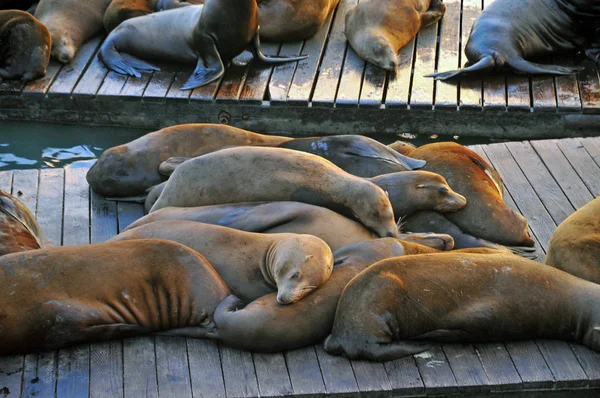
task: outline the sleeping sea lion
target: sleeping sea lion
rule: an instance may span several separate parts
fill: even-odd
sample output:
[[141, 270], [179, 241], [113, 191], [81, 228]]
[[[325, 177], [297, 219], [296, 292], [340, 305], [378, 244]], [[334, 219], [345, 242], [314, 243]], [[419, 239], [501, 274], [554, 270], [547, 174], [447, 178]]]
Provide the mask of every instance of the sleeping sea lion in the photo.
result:
[[51, 38], [48, 28], [29, 13], [18, 10], [0, 11], [0, 82], [4, 79], [20, 79], [26, 82], [34, 80], [45, 76], [50, 58]]
[[147, 72], [159, 69], [135, 56], [184, 63], [196, 63], [196, 67], [189, 79], [180, 89], [187, 90], [207, 84], [221, 77], [225, 70], [225, 63], [245, 50], [252, 41], [254, 55], [263, 62], [276, 63], [301, 60], [307, 56], [287, 57], [266, 57], [262, 52], [259, 39], [258, 8], [255, 0], [207, 0], [203, 5], [192, 5], [151, 14], [125, 21], [110, 33], [100, 49], [98, 56], [109, 69], [122, 74], [141, 77], [140, 71]]
[[46, 239], [41, 228], [34, 217], [24, 203], [15, 197], [1, 190], [0, 191], [0, 256], [11, 253], [23, 251], [39, 249], [45, 247], [51, 246], [50, 242]]
[[396, 70], [399, 62], [398, 57], [399, 50], [415, 37], [421, 28], [437, 22], [445, 13], [446, 8], [441, 0], [361, 0], [358, 5], [348, 11], [345, 18], [345, 34], [351, 46], [361, 58], [386, 70]]
[[539, 338], [569, 340], [578, 342], [600, 352], [600, 286], [539, 263], [510, 254], [479, 254], [447, 252], [399, 257], [380, 261], [359, 274], [348, 283], [340, 298], [331, 335], [325, 341], [324, 348], [329, 354], [380, 361], [392, 360], [424, 351], [441, 342], [456, 342], [467, 343]]
[[437, 80], [445, 80], [457, 77], [481, 74], [505, 68], [519, 74], [533, 75], [538, 74], [567, 75], [576, 73], [584, 68], [541, 64], [529, 61], [534, 58], [571, 51], [582, 50], [597, 63], [600, 63], [600, 37], [597, 32], [600, 27], [600, 2], [592, 0], [498, 0], [483, 10], [473, 25], [465, 50], [468, 61], [463, 69], [426, 75]]

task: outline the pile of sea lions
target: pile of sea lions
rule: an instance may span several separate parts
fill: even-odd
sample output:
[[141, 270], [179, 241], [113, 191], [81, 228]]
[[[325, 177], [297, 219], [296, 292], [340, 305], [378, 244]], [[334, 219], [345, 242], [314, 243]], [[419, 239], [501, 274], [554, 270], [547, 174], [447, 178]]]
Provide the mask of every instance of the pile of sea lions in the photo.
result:
[[[221, 77], [228, 62], [246, 49], [251, 50], [257, 60], [268, 63], [297, 61], [308, 57], [304, 55], [292, 57], [263, 55], [259, 38], [281, 42], [307, 39], [319, 31], [340, 0], [137, 0], [42, 0], [28, 10], [34, 17], [18, 10], [0, 11], [0, 78], [29, 81], [45, 76], [50, 54], [61, 63], [70, 63], [83, 43], [104, 30], [109, 33], [97, 55], [109, 70], [139, 78], [143, 72], [160, 70], [145, 59], [197, 65], [182, 89], [187, 90], [207, 84]], [[517, 73], [562, 75], [577, 73], [582, 67], [548, 65], [532, 62], [534, 58], [566, 52], [580, 51], [600, 65], [600, 6], [596, 0], [497, 0], [483, 11], [474, 23], [465, 51], [468, 61], [464, 69], [427, 75], [442, 80], [508, 68]], [[446, 7], [441, 0], [363, 0], [346, 12], [344, 32], [351, 46], [361, 58], [387, 70], [395, 71], [399, 65], [398, 51], [415, 37], [421, 28], [437, 22], [443, 17]]]
[[61, 348], [69, 345], [151, 334], [217, 339], [228, 345], [252, 351], [271, 352], [294, 349], [324, 341], [324, 349], [331, 354], [381, 361], [418, 353], [442, 342], [500, 341], [510, 339], [553, 338], [576, 341], [600, 351], [600, 314], [596, 309], [600, 295], [600, 255], [599, 197], [570, 217], [554, 232], [546, 265], [532, 261], [534, 243], [527, 231], [527, 221], [504, 205], [501, 177], [486, 161], [467, 148], [454, 143], [427, 144], [417, 148], [401, 141], [387, 146], [364, 136], [344, 136], [299, 138], [268, 136], [223, 125], [194, 124], [169, 127], [105, 151], [86, 176], [93, 191], [120, 200], [150, 201], [147, 214], [103, 244], [51, 248], [34, 218], [18, 199], [4, 192], [0, 196], [0, 270], [2, 309], [0, 320], [0, 355]]

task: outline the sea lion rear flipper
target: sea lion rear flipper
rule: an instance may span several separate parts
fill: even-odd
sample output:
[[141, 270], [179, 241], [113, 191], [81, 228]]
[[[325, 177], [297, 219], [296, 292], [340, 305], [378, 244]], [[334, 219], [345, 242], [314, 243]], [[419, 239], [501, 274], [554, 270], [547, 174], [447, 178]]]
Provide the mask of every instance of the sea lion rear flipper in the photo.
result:
[[157, 67], [142, 60], [131, 55], [124, 53], [119, 54], [127, 64], [132, 67], [139, 71], [145, 72], [160, 71], [160, 68]]
[[155, 335], [168, 336], [174, 336], [194, 338], [216, 338], [216, 332], [214, 326], [208, 327], [188, 327], [173, 329], [168, 330], [154, 333]]
[[219, 78], [224, 74], [225, 68], [223, 62], [217, 49], [216, 44], [212, 38], [208, 37], [202, 36], [201, 43], [195, 43], [202, 48], [202, 53], [198, 55], [198, 59], [197, 66], [188, 80], [181, 90], [190, 90], [207, 84]]
[[538, 74], [561, 75], [570, 75], [575, 74], [583, 70], [583, 67], [568, 67], [556, 65], [545, 65], [531, 62], [521, 58], [517, 59], [506, 58], [506, 64], [509, 65], [514, 72], [520, 74], [533, 75]]
[[426, 77], [433, 77], [437, 80], [446, 80], [458, 77], [468, 76], [483, 72], [488, 70], [492, 70], [496, 67], [496, 63], [493, 57], [490, 55], [481, 59], [476, 63], [468, 67], [461, 69], [453, 71], [433, 73], [434, 74], [423, 75]]
[[262, 52], [260, 43], [259, 32], [259, 28], [257, 28], [254, 38], [253, 43], [252, 52], [254, 57], [265, 63], [281, 63], [288, 62], [297, 61], [308, 58], [308, 55], [302, 55], [293, 57], [281, 56], [277, 55], [273, 56], [267, 56]]
[[293, 221], [298, 215], [294, 212], [283, 212], [273, 213], [269, 207], [264, 207], [259, 205], [253, 208], [239, 212], [234, 212], [218, 221], [218, 225], [230, 228], [251, 232], [262, 232]]
[[430, 4], [430, 8], [426, 12], [421, 15], [421, 28], [423, 28], [434, 23], [438, 22], [443, 16], [445, 14], [446, 8], [445, 4], [440, 0], [432, 0]]
[[414, 337], [414, 339], [421, 340], [431, 340], [447, 342], [451, 342], [464, 341], [468, 340], [471, 335], [467, 332], [463, 330], [457, 329], [453, 330], [447, 329], [438, 329]]

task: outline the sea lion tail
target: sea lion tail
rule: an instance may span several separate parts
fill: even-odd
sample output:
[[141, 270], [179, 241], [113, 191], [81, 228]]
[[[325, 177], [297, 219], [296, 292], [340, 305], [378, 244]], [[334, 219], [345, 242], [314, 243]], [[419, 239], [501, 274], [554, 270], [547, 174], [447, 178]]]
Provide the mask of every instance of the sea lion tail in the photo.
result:
[[493, 69], [496, 67], [496, 63], [494, 57], [490, 55], [488, 55], [479, 60], [478, 62], [468, 67], [462, 69], [451, 71], [445, 72], [441, 72], [425, 75], [425, 77], [432, 77], [436, 80], [441, 80], [443, 81], [459, 77], [469, 76]]
[[289, 57], [276, 55], [277, 56], [266, 56], [262, 51], [260, 43], [259, 32], [259, 28], [257, 28], [254, 38], [253, 43], [253, 47], [252, 51], [255, 57], [256, 58], [265, 63], [280, 63], [296, 61], [302, 60], [308, 58], [309, 55], [305, 55], [293, 56]]

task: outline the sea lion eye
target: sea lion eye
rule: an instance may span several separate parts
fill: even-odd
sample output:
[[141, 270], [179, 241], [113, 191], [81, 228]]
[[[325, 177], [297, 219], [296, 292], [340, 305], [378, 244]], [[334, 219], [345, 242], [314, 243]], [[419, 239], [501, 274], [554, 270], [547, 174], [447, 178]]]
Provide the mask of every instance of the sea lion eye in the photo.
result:
[[447, 187], [440, 187], [440, 192], [444, 193], [448, 193], [449, 191]]
[[299, 272], [296, 272], [290, 276], [290, 280], [297, 280], [299, 277]]

